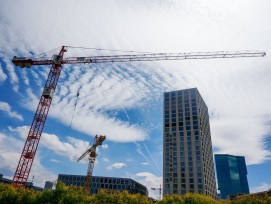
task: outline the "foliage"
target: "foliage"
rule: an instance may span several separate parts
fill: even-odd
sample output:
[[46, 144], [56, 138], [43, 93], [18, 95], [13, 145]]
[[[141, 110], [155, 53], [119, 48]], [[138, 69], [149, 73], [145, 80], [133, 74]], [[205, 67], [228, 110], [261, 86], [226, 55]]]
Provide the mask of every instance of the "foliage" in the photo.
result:
[[198, 194], [189, 193], [184, 196], [176, 195], [172, 195], [164, 196], [162, 201], [159, 202], [159, 204], [206, 204], [204, 203], [213, 204], [218, 204], [219, 202], [207, 196], [199, 194]]
[[74, 204], [106, 204], [110, 203], [115, 204], [148, 204], [152, 203], [147, 197], [139, 194], [130, 194], [126, 191], [120, 192], [116, 191], [112, 191], [100, 190], [98, 194], [92, 195], [88, 195], [83, 188], [76, 187], [72, 186], [67, 186], [60, 182], [56, 186], [55, 190], [35, 191], [31, 189], [17, 188], [9, 184], [0, 184], [0, 204], [37, 204]]
[[36, 202], [36, 197], [37, 193], [32, 190], [28, 189], [20, 188], [15, 188], [14, 186], [7, 184], [1, 184], [0, 182], [0, 203], [3, 204], [25, 204], [31, 204]]
[[102, 189], [101, 189], [98, 194], [92, 195], [91, 198], [91, 203], [94, 204], [106, 204], [110, 203], [115, 204], [151, 204], [152, 202], [145, 196], [138, 194], [129, 194], [128, 191], [121, 191], [123, 192], [117, 191], [109, 191]]
[[89, 197], [86, 193], [83, 188], [72, 186], [67, 186], [62, 183], [63, 182], [58, 182], [56, 186], [55, 190], [46, 190], [39, 193], [36, 200], [37, 202], [35, 203], [45, 203], [70, 204], [76, 203], [80, 204], [89, 203]]
[[[110, 191], [102, 189], [96, 194], [92, 195], [88, 195], [83, 188], [76, 187], [72, 186], [66, 186], [61, 182], [56, 185], [55, 190], [35, 191], [31, 189], [17, 188], [9, 184], [0, 184], [0, 203], [3, 204], [150, 204], [153, 202], [145, 196], [138, 194], [129, 194], [128, 191]], [[214, 200], [207, 196], [199, 194], [195, 194], [189, 193], [184, 196], [176, 195], [168, 195], [163, 197], [163, 200], [158, 202], [158, 204], [226, 204], [267, 204], [271, 203], [271, 197], [267, 195], [257, 196], [250, 195], [239, 197], [232, 201], [229, 200], [219, 201]]]
[[259, 196], [253, 195], [246, 195], [239, 197], [238, 197], [231, 202], [233, 204], [270, 204], [271, 202], [271, 198], [268, 194], [264, 194]]

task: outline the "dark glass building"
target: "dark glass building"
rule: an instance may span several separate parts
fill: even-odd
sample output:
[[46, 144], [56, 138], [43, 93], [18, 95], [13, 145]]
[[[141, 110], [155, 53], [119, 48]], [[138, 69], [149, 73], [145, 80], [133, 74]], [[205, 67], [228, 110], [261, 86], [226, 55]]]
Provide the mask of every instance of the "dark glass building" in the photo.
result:
[[218, 184], [218, 187], [220, 191], [221, 197], [222, 199], [226, 199], [229, 196], [234, 196], [238, 194], [249, 194], [249, 189], [247, 177], [247, 171], [245, 159], [243, 156], [236, 156], [225, 154], [216, 154], [215, 157], [216, 168]]
[[186, 195], [186, 193], [193, 192], [210, 196], [213, 198], [217, 198], [216, 184], [214, 166], [209, 118], [208, 109], [204, 101], [199, 92], [196, 88], [164, 93], [164, 120], [163, 143], [163, 195], [172, 194]]
[[[115, 190], [120, 191], [126, 190], [130, 193], [134, 193], [134, 194], [138, 193], [142, 195], [148, 196], [148, 192], [147, 188], [143, 185], [129, 178], [124, 178], [108, 177], [92, 176], [91, 185], [91, 189], [90, 194], [96, 194], [99, 190], [100, 189]], [[84, 187], [86, 180], [86, 176], [78, 175], [73, 175], [59, 174], [58, 177], [58, 181], [62, 181], [65, 185], [69, 185], [78, 186]]]

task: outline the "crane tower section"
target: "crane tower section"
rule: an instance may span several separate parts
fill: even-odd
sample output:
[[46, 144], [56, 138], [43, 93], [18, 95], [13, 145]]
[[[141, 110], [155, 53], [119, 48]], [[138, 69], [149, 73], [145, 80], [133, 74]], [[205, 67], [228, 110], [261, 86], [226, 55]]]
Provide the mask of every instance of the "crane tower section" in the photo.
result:
[[[39, 142], [44, 126], [49, 109], [52, 101], [52, 97], [56, 87], [62, 68], [61, 63], [57, 63], [52, 64], [45, 86], [41, 97], [29, 131], [19, 162], [16, 169], [14, 177], [12, 183], [16, 186], [26, 186], [27, 181], [33, 162]], [[64, 45], [59, 53], [59, 59], [63, 58], [64, 53], [66, 50]]]

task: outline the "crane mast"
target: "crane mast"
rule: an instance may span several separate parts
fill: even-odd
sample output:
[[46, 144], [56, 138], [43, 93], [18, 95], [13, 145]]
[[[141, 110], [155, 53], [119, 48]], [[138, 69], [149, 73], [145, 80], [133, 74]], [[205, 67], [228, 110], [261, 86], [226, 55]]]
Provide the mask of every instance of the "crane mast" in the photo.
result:
[[[27, 137], [25, 143], [19, 162], [16, 169], [12, 183], [16, 186], [26, 186], [27, 181], [33, 162], [36, 152], [41, 136], [52, 100], [52, 97], [58, 81], [62, 68], [61, 63], [52, 64], [45, 86], [41, 97], [33, 120]], [[59, 53], [59, 56], [63, 57], [64, 53], [66, 50], [64, 46], [63, 46]]]
[[84, 158], [88, 153], [89, 157], [88, 160], [89, 158], [87, 173], [85, 185], [84, 187], [87, 193], [90, 193], [90, 191], [92, 175], [97, 154], [96, 153], [96, 147], [100, 145], [102, 145], [102, 143], [106, 138], [107, 137], [102, 135], [98, 136], [96, 134], [94, 143], [78, 158], [77, 162], [78, 162]]
[[[26, 185], [34, 159], [49, 110], [54, 92], [56, 88], [63, 64], [92, 63], [124, 62], [143, 61], [173, 60], [200, 59], [226, 58], [249, 57], [264, 57], [267, 53], [258, 51], [247, 51], [227, 52], [223, 51], [217, 52], [202, 52], [180, 53], [152, 53], [132, 55], [122, 55], [102, 56], [80, 57], [75, 57], [63, 58], [64, 54], [67, 50], [68, 46], [62, 46], [62, 47], [58, 55], [54, 55], [52, 59], [40, 59], [20, 57], [19, 58], [15, 56], [12, 61], [16, 66], [20, 66], [22, 68], [29, 67], [36, 65], [52, 65], [49, 74], [32, 123], [23, 149], [12, 182], [16, 186], [26, 186]], [[94, 167], [90, 165], [90, 171]]]

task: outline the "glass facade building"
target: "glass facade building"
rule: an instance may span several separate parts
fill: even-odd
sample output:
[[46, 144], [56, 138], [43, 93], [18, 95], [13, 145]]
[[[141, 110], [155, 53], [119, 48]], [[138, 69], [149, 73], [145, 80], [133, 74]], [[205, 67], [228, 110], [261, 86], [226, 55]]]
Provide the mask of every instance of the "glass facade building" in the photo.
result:
[[216, 183], [215, 178], [213, 156], [209, 120], [208, 109], [205, 103], [197, 89], [193, 88], [194, 89], [189, 89], [164, 93], [164, 120], [163, 143], [163, 195], [176, 194], [183, 195], [189, 192], [193, 192], [207, 195], [217, 199]]
[[215, 157], [216, 168], [218, 184], [218, 188], [220, 189], [221, 199], [225, 199], [229, 196], [234, 196], [238, 194], [249, 194], [249, 190], [247, 176], [247, 171], [245, 159], [243, 156], [236, 156], [225, 154], [216, 154]]
[[[134, 193], [134, 194], [138, 193], [142, 195], [148, 196], [148, 192], [147, 188], [143, 185], [131, 179], [127, 178], [106, 177], [94, 176], [92, 176], [91, 184], [91, 188], [90, 194], [96, 194], [99, 190], [100, 189], [115, 190], [120, 191], [126, 190], [130, 193]], [[65, 185], [69, 185], [78, 186], [84, 187], [86, 180], [86, 176], [78, 175], [73, 175], [59, 174], [58, 177], [58, 181], [62, 181]]]

